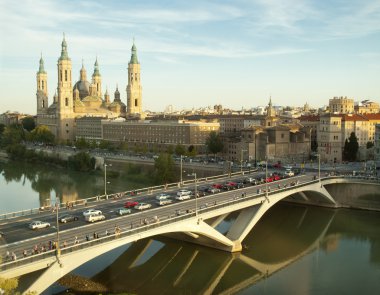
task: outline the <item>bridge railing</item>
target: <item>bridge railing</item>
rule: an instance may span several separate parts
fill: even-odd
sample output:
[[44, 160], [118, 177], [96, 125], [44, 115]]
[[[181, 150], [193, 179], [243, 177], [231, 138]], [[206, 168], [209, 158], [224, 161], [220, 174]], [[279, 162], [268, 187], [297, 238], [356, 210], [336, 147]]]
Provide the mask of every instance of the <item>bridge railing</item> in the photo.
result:
[[[155, 186], [116, 193], [104, 195], [100, 195], [87, 198], [70, 201], [70, 205], [77, 206], [82, 206], [84, 207], [91, 204], [95, 202], [104, 201], [108, 199], [114, 199], [128, 197], [136, 197], [144, 195], [150, 195], [157, 192], [164, 191], [169, 189], [180, 188], [182, 183], [176, 182], [172, 183]], [[52, 211], [55, 207], [55, 205], [51, 205], [47, 206], [44, 206], [37, 208], [28, 209], [12, 212], [0, 214], [0, 221], [9, 219], [31, 215], [36, 214], [40, 214]], [[248, 174], [247, 170], [242, 172], [236, 172], [229, 174], [225, 174], [208, 177], [200, 178], [197, 179], [197, 184], [205, 183], [211, 180], [216, 180], [230, 176], [235, 176]], [[187, 185], [194, 184], [195, 179], [193, 179], [183, 181], [182, 186]], [[59, 206], [60, 210], [65, 209], [67, 203], [60, 203]]]
[[[196, 216], [195, 210], [189, 210], [180, 215], [176, 214], [165, 216], [161, 216], [159, 221], [147, 224], [130, 224], [130, 227], [113, 234], [77, 244], [63, 248], [61, 248], [61, 255], [107, 242], [111, 241], [115, 239], [129, 236], [165, 225], [186, 219], [192, 218]], [[197, 210], [198, 214], [207, 212], [250, 200], [260, 198], [265, 198], [277, 193], [280, 192], [292, 190], [301, 186], [305, 186], [319, 182], [319, 179], [313, 179], [309, 181], [285, 187], [275, 188], [270, 191], [252, 192], [247, 194], [243, 193], [236, 193], [232, 198], [222, 201], [215, 201], [205, 205]], [[55, 250], [51, 250], [40, 254], [33, 255], [13, 261], [6, 261], [0, 265], [0, 270], [3, 271], [12, 268], [27, 264], [47, 258], [52, 257], [56, 254]], [[374, 178], [368, 179], [368, 177], [355, 177], [355, 179], [362, 179], [380, 182], [380, 178], [372, 179]], [[330, 176], [323, 179], [328, 179], [341, 178], [341, 176]], [[270, 185], [273, 186], [274, 182]]]

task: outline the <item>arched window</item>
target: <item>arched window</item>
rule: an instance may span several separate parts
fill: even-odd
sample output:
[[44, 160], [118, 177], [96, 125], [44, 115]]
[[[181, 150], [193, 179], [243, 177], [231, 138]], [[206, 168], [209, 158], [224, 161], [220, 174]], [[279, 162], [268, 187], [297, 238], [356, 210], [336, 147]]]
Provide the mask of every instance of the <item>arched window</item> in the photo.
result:
[[67, 70], [65, 70], [65, 81], [67, 81]]
[[44, 81], [42, 79], [42, 86], [41, 87], [43, 91], [44, 88]]
[[139, 106], [138, 105], [138, 99], [135, 99], [135, 107]]
[[46, 101], [42, 100], [42, 108], [45, 108], [45, 102]]
[[62, 83], [62, 78], [63, 74], [62, 73], [62, 69], [60, 72], [60, 80]]
[[67, 97], [65, 99], [65, 106], [68, 106], [69, 105], [69, 101]]

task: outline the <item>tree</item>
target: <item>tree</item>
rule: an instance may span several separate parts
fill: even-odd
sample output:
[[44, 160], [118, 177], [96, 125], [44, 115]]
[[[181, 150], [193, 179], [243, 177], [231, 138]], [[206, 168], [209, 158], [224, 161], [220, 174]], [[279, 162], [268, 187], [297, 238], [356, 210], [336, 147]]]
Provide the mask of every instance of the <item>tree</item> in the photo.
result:
[[185, 155], [186, 151], [186, 150], [183, 145], [177, 144], [175, 148], [175, 150], [174, 150], [176, 155]]
[[44, 125], [38, 125], [31, 133], [31, 139], [38, 142], [49, 143], [54, 143], [55, 139], [55, 138], [54, 134], [50, 131], [48, 127]]
[[95, 169], [95, 163], [96, 161], [94, 157], [89, 157], [91, 156], [87, 153], [83, 152], [80, 152], [68, 158], [68, 166], [73, 169], [78, 171], [87, 172]]
[[159, 156], [155, 161], [154, 167], [155, 171], [154, 170], [155, 178], [155, 182], [159, 184], [167, 183], [176, 181], [175, 172], [175, 167], [173, 159], [171, 155], [167, 153], [163, 153], [159, 155]]
[[215, 155], [223, 150], [223, 143], [219, 134], [214, 131], [213, 131], [211, 132], [210, 132], [209, 136], [206, 140], [206, 143], [208, 151]]
[[36, 126], [34, 118], [31, 116], [29, 116], [22, 119], [22, 125], [24, 129], [30, 132], [31, 131], [34, 129], [35, 129]]
[[109, 149], [111, 147], [111, 143], [109, 141], [105, 140], [101, 140], [99, 144], [99, 148], [102, 149]]
[[25, 134], [24, 130], [21, 125], [15, 124], [11, 124], [13, 125], [6, 126], [2, 134], [1, 141], [0, 145], [4, 147], [15, 144], [18, 144], [25, 140]]
[[86, 139], [82, 137], [78, 139], [77, 140], [75, 143], [76, 148], [81, 149], [85, 149], [89, 147], [89, 143], [85, 140]]
[[318, 144], [316, 140], [312, 140], [311, 143], [311, 151], [316, 152], [317, 152], [318, 148]]
[[359, 147], [358, 141], [356, 136], [354, 132], [352, 132], [348, 140], [346, 139], [344, 148], [343, 153], [344, 159], [348, 161], [355, 161], [356, 159], [356, 157]]

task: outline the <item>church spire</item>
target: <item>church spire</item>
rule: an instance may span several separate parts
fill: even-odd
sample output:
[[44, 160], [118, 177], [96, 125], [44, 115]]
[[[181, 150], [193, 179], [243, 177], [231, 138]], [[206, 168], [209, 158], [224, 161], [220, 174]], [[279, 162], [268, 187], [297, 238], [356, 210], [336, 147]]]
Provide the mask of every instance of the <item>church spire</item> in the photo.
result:
[[131, 55], [130, 64], [139, 64], [137, 57], [137, 49], [133, 40], [133, 45], [131, 49], [132, 53]]
[[87, 80], [87, 76], [86, 69], [85, 70], [83, 59], [82, 60], [82, 67], [80, 71], [80, 81], [85, 81]]
[[99, 67], [97, 58], [96, 56], [96, 60], [94, 66], [94, 72], [92, 76], [94, 77], [95, 76], [101, 76], [99, 71]]
[[41, 57], [39, 63], [39, 69], [38, 74], [46, 74], [46, 72], [44, 68], [44, 61], [42, 57], [42, 53], [41, 52]]
[[274, 111], [272, 104], [271, 97], [270, 95], [269, 105], [268, 103], [267, 112], [267, 117], [274, 117], [275, 115], [275, 109]]
[[67, 48], [67, 44], [65, 38], [65, 34], [63, 34], [63, 40], [61, 44], [61, 55], [59, 59], [60, 60], [70, 60], [69, 56], [68, 58]]

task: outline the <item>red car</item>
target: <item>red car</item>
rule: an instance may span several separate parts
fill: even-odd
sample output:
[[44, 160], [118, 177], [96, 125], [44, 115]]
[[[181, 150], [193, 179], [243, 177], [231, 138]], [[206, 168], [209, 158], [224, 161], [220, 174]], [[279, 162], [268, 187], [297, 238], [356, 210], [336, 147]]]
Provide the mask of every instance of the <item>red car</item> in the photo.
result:
[[269, 183], [267, 182], [273, 182], [273, 178], [271, 177], [267, 177], [269, 178], [266, 178], [265, 182]]
[[211, 186], [217, 189], [222, 189], [223, 187], [223, 185], [221, 184], [214, 184]]
[[139, 204], [138, 202], [134, 201], [127, 201], [124, 205], [125, 208], [132, 208]]
[[274, 175], [273, 178], [274, 181], [280, 180], [282, 178], [280, 176], [276, 175]]

